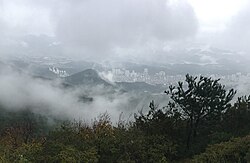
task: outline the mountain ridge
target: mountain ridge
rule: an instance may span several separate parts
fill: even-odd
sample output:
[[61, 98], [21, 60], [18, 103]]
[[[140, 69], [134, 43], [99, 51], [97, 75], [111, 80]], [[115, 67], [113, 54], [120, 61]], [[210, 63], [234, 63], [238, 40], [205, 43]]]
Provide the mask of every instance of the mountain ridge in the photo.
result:
[[64, 78], [67, 83], [74, 85], [88, 85], [93, 86], [97, 85], [112, 86], [112, 84], [108, 83], [108, 82], [101, 78], [97, 72], [98, 71], [96, 71], [92, 69], [86, 69], [86, 70], [79, 72]]

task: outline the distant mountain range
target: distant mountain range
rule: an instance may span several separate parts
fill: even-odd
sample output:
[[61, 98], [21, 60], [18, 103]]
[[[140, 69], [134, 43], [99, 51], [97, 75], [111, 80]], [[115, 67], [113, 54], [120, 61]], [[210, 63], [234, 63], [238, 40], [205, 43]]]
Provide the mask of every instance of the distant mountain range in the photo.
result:
[[[11, 61], [20, 68], [24, 68], [34, 71], [34, 75], [39, 73], [44, 76], [49, 67], [54, 67], [66, 72], [67, 74], [71, 75], [86, 69], [94, 69], [98, 71], [115, 68], [125, 68], [129, 70], [141, 71], [145, 68], [149, 68], [149, 73], [153, 73], [161, 71], [164, 71], [168, 74], [184, 74], [188, 73], [203, 74], [208, 73], [212, 74], [216, 73], [220, 74], [221, 73], [225, 74], [239, 72], [249, 72], [250, 66], [248, 66], [250, 61], [249, 57], [242, 52], [231, 51], [226, 49], [221, 49], [204, 44], [201, 44], [192, 42], [180, 44], [171, 45], [165, 50], [158, 49], [155, 54], [135, 55], [118, 57], [114, 55], [112, 60], [107, 60], [102, 62], [81, 60], [75, 60], [64, 57], [62, 57], [62, 44], [56, 41], [56, 38], [43, 35], [27, 35], [12, 41], [13, 43], [11, 46], [1, 47], [2, 54], [6, 54], [8, 60], [12, 56]], [[48, 73], [50, 77], [58, 77], [58, 75], [54, 75]]]
[[[127, 82], [119, 82], [111, 83], [101, 78], [97, 71], [92, 69], [87, 69], [80, 72], [75, 73], [66, 77], [61, 77], [57, 74], [50, 70], [45, 66], [34, 66], [33, 64], [31, 74], [34, 78], [39, 78], [43, 80], [52, 80], [57, 78], [61, 78], [63, 82], [62, 85], [63, 87], [78, 86], [96, 87], [97, 85], [101, 85], [105, 87], [107, 87], [113, 90], [117, 89], [123, 92], [124, 91], [144, 92], [157, 93], [162, 92], [163, 90], [162, 86], [148, 84], [144, 82], [133, 82], [135, 83]], [[3, 69], [3, 67], [12, 67], [12, 69], [21, 72], [21, 71], [23, 67], [21, 66], [19, 66], [20, 62], [13, 62], [17, 64], [10, 63], [12, 64], [5, 64], [4, 62], [0, 62], [0, 69]], [[24, 67], [28, 67], [31, 68], [28, 66], [24, 66]]]
[[[191, 45], [184, 47], [176, 47], [169, 50], [169, 51], [158, 54], [148, 62], [145, 62], [138, 58], [130, 59], [130, 61], [126, 60], [122, 58], [115, 60], [108, 60], [101, 62], [97, 62], [82, 60], [78, 60], [70, 59], [65, 57], [47, 56], [32, 56], [28, 55], [24, 56], [14, 57], [9, 60], [19, 68], [28, 69], [32, 73], [36, 75], [46, 76], [50, 78], [63, 77], [77, 73], [87, 69], [94, 69], [100, 72], [114, 68], [126, 69], [131, 71], [134, 70], [137, 72], [142, 72], [146, 67], [150, 75], [154, 74], [160, 71], [164, 71], [168, 75], [174, 75], [179, 74], [183, 75], [187, 73], [194, 74], [230, 74], [240, 72], [245, 73], [249, 73], [250, 66], [248, 66], [250, 61], [243, 52], [237, 52], [215, 48], [207, 45]], [[53, 67], [65, 73], [63, 75], [55, 71], [50, 71], [49, 68]], [[51, 47], [60, 46], [51, 42]], [[33, 42], [25, 40], [31, 44]], [[50, 42], [48, 40], [43, 43]]]
[[134, 83], [128, 82], [117, 82], [112, 84], [102, 79], [96, 71], [92, 69], [88, 69], [83, 71], [64, 78], [64, 81], [69, 84], [71, 85], [78, 86], [89, 86], [93, 87], [99, 85], [103, 85], [103, 86], [115, 89], [120, 89], [124, 91], [147, 92], [154, 93], [164, 92], [163, 91], [165, 90], [159, 85], [154, 85], [148, 84], [144, 82], [132, 82]]

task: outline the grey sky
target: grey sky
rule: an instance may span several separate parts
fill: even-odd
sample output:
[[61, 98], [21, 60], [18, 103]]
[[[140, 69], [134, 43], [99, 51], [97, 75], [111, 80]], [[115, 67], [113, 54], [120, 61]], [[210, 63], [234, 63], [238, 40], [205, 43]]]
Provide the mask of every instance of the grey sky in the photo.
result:
[[[232, 17], [230, 24], [229, 22], [228, 28], [229, 29], [225, 30], [225, 34], [221, 36], [224, 37], [225, 35], [225, 44], [226, 44], [238, 50], [242, 49], [244, 51], [248, 50], [246, 51], [250, 52], [249, 41], [250, 43], [250, 18], [249, 20], [250, 12], [250, 3], [248, 3], [248, 5], [243, 8], [236, 16]], [[223, 37], [222, 40], [224, 40]]]
[[[250, 39], [250, 18], [249, 20], [250, 12], [250, 2], [246, 2], [245, 1], [244, 6], [242, 6], [235, 14], [228, 18], [218, 26], [217, 25], [217, 30], [208, 31], [204, 32], [199, 32], [199, 36], [198, 36], [197, 40], [203, 42], [201, 43], [206, 43], [219, 48], [225, 49], [242, 52], [246, 52], [247, 55], [250, 51], [249, 43]], [[216, 27], [216, 23], [214, 26]]]
[[[165, 55], [177, 55], [176, 53], [168, 54], [172, 47], [178, 49], [182, 47], [189, 48], [194, 42], [209, 44], [227, 49], [233, 49], [239, 51], [250, 51], [248, 44], [250, 40], [250, 22], [248, 18], [250, 14], [250, 4], [242, 6], [244, 0], [225, 0], [0, 0], [0, 57], [12, 55], [66, 55], [71, 57], [101, 60], [111, 58], [135, 58], [142, 59], [153, 62], [157, 60], [168, 62], [170, 57]], [[87, 116], [92, 119], [96, 114], [107, 110], [113, 117], [117, 117], [120, 112], [119, 106], [126, 106], [129, 102], [131, 95], [125, 94], [114, 94], [113, 100], [100, 95], [101, 88], [92, 91], [95, 101], [90, 104], [83, 104], [78, 102], [77, 98], [81, 92], [89, 92], [89, 90], [81, 89], [64, 90], [60, 88], [58, 84], [33, 78], [28, 75], [11, 70], [4, 70], [1, 67], [0, 72], [0, 103], [15, 110], [21, 107], [33, 107], [35, 112], [44, 113], [48, 111], [55, 116], [66, 116], [69, 118], [76, 118], [80, 115]], [[47, 107], [50, 110], [42, 110]], [[183, 56], [182, 51], [178, 54]], [[107, 108], [103, 109], [104, 103]], [[93, 110], [86, 110], [91, 107]], [[229, 6], [225, 10], [224, 6]]]
[[[224, 47], [229, 44], [228, 48], [234, 47], [238, 50], [244, 49], [248, 49], [246, 43], [249, 39], [249, 32], [248, 27], [250, 23], [245, 20], [249, 14], [248, 10], [250, 6], [242, 6], [246, 0], [234, 1], [229, 1], [221, 0], [217, 1], [177, 0], [93, 0], [11, 0], [0, 0], [0, 48], [1, 55], [7, 54], [6, 49], [13, 47], [12, 51], [17, 48], [17, 52], [21, 52], [19, 46], [34, 48], [33, 44], [27, 44], [23, 40], [24, 35], [34, 35], [41, 39], [40, 35], [47, 35], [53, 38], [55, 43], [60, 45], [60, 51], [54, 52], [47, 52], [63, 55], [69, 55], [73, 57], [104, 59], [108, 57], [132, 55], [145, 57], [145, 52], [149, 55], [154, 55], [155, 50], [164, 52], [172, 43], [190, 41], [199, 41]], [[234, 40], [239, 37], [242, 38], [236, 42]], [[222, 5], [228, 1], [228, 5]], [[46, 55], [46, 48], [43, 54]], [[39, 50], [33, 50], [34, 53]]]
[[119, 0], [107, 0], [103, 1], [97, 0], [72, 1], [60, 0], [30, 1], [32, 0], [15, 0], [13, 1], [1, 0], [1, 14], [0, 21], [3, 26], [0, 30], [10, 38], [20, 37], [28, 34], [37, 35], [46, 34], [44, 35], [54, 36], [57, 41], [61, 43], [65, 53], [69, 53], [73, 55], [100, 56], [114, 55], [114, 49], [121, 48], [130, 48], [147, 46], [152, 44], [156, 41], [166, 42], [165, 41], [184, 39], [194, 36], [197, 30], [198, 26], [197, 20], [192, 8], [188, 3], [183, 0], [173, 4], [165, 0]]

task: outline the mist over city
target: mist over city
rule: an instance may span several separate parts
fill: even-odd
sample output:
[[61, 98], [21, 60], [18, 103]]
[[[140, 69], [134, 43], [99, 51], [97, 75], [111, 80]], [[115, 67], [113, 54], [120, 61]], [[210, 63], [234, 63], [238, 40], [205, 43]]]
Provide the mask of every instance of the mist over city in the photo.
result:
[[245, 0], [119, 0], [0, 0], [0, 148], [0, 162], [238, 162], [250, 162], [250, 137], [250, 64], [250, 2]]

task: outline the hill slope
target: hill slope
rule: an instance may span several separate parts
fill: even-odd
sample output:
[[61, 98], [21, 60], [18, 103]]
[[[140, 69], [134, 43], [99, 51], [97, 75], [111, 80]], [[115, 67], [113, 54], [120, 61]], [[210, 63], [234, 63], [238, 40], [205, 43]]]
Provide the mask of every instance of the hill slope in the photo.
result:
[[81, 72], [74, 74], [65, 78], [65, 81], [70, 84], [75, 85], [89, 85], [93, 86], [98, 85], [111, 86], [113, 86], [101, 78], [95, 70], [91, 69], [86, 69], [88, 70], [85, 70]]

